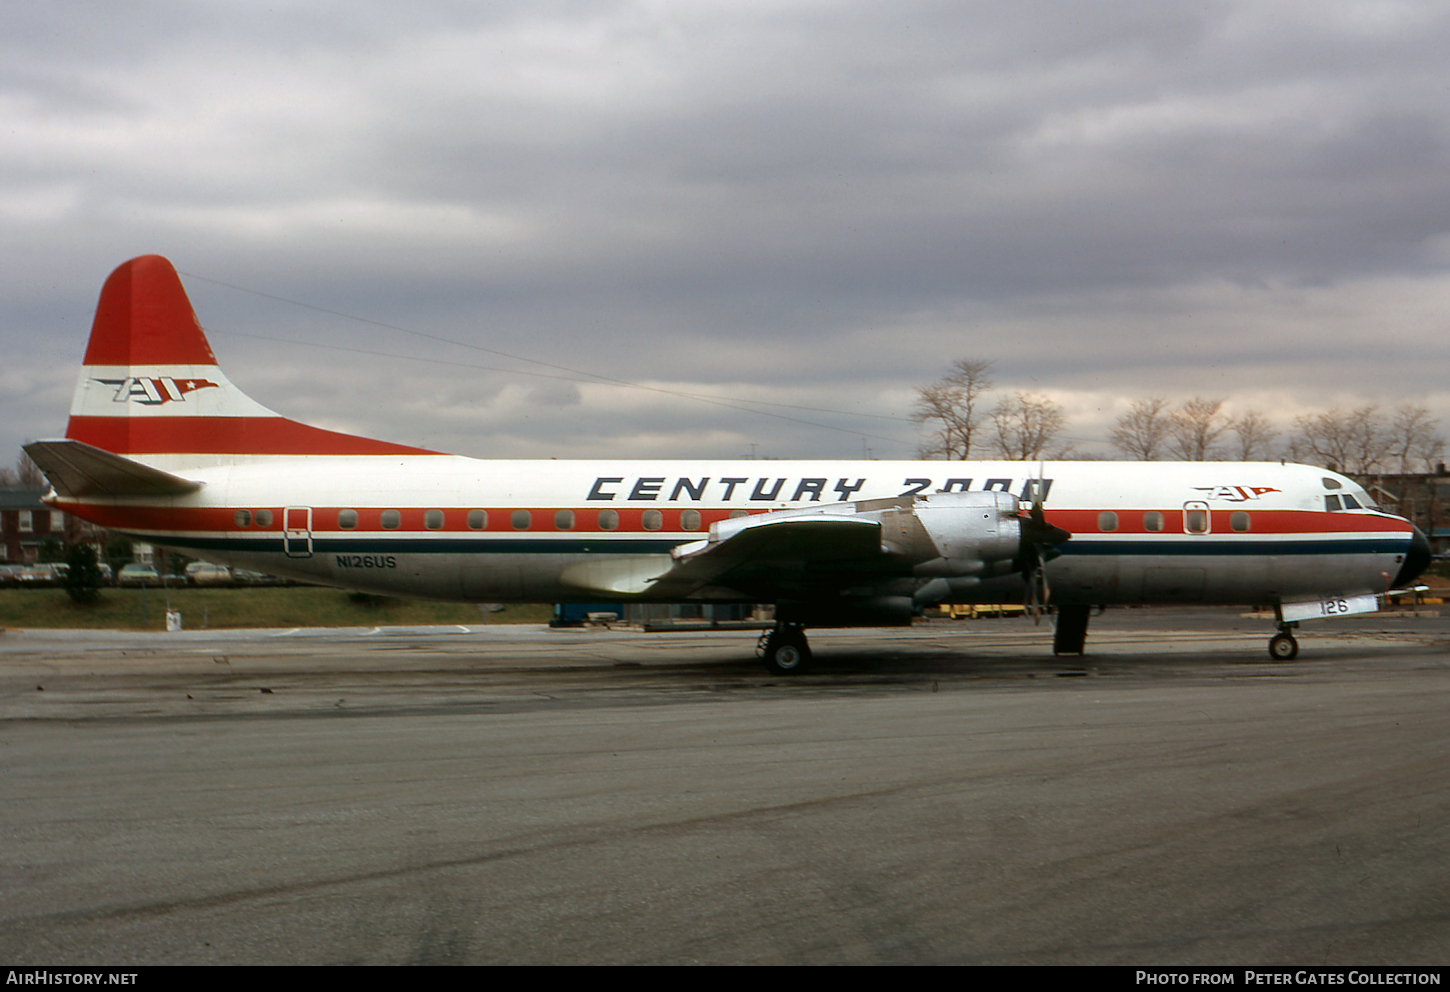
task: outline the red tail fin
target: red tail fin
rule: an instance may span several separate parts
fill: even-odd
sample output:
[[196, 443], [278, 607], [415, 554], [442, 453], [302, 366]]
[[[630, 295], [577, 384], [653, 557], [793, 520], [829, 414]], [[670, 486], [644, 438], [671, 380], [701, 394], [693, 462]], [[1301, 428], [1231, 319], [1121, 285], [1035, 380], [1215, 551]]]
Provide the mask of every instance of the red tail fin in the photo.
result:
[[172, 263], [157, 254], [134, 258], [118, 267], [105, 282], [101, 292], [83, 364], [87, 366], [141, 366], [186, 365], [217, 366], [217, 362]]
[[102, 290], [73, 403], [66, 436], [114, 453], [126, 455], [198, 456], [198, 463], [216, 464], [242, 455], [363, 455], [434, 454], [426, 450], [314, 428], [286, 419], [257, 403], [230, 382], [221, 370], [173, 266], [162, 256], [150, 255], [127, 261], [108, 278]]

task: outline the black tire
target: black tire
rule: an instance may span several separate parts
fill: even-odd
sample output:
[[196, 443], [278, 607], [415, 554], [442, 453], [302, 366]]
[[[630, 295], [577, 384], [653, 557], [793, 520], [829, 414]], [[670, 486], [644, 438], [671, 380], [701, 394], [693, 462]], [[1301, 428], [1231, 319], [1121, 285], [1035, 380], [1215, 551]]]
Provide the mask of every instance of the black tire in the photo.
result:
[[1276, 661], [1290, 661], [1297, 657], [1299, 647], [1296, 639], [1286, 633], [1279, 633], [1270, 640], [1268, 648], [1270, 657]]
[[812, 659], [810, 649], [803, 633], [796, 631], [784, 631], [771, 634], [765, 645], [763, 659], [768, 670], [774, 675], [799, 675], [809, 668]]

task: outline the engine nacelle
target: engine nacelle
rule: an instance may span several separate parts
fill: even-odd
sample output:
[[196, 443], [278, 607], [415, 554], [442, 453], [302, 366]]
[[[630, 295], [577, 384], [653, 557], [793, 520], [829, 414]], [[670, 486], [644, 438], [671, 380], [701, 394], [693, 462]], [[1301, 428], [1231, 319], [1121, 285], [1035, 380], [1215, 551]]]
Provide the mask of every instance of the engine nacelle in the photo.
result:
[[989, 571], [986, 566], [1000, 562], [1009, 562], [1020, 554], [1022, 533], [1018, 499], [1007, 492], [990, 491], [935, 494], [918, 498], [913, 510], [937, 553], [937, 557], [916, 565], [917, 574], [928, 576], [980, 576]]
[[997, 490], [932, 494], [883, 506], [871, 503], [858, 504], [858, 513], [879, 517], [883, 528], [882, 539], [888, 550], [907, 559], [919, 584], [912, 594], [913, 603], [918, 607], [970, 596], [972, 589], [984, 579], [1008, 574], [1015, 571], [1022, 555], [1023, 525], [1018, 498]]

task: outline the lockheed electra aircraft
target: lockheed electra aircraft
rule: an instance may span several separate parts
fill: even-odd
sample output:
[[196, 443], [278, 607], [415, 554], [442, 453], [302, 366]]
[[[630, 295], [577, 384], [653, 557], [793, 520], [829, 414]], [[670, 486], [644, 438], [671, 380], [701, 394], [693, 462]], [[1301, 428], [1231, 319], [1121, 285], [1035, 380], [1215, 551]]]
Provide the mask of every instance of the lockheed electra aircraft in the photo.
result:
[[1293, 629], [1301, 620], [1375, 610], [1378, 596], [1412, 581], [1429, 564], [1429, 542], [1409, 521], [1378, 510], [1357, 482], [1321, 468], [1277, 463], [762, 461], [540, 461], [478, 460], [314, 428], [279, 416], [248, 397], [224, 376], [171, 263], [149, 255], [121, 265], [103, 287], [63, 440], [34, 441], [25, 449], [49, 478], [48, 504], [107, 528], [209, 560], [356, 591], [477, 602], [670, 602], [775, 604], [775, 626], [762, 642], [765, 661], [775, 673], [802, 672], [810, 663], [806, 627], [903, 625], [933, 605], [1015, 602], [1054, 607], [1056, 652], [1082, 654], [1091, 609], [1111, 604], [1272, 604], [1279, 628], [1269, 647], [1276, 659], [1298, 654]]

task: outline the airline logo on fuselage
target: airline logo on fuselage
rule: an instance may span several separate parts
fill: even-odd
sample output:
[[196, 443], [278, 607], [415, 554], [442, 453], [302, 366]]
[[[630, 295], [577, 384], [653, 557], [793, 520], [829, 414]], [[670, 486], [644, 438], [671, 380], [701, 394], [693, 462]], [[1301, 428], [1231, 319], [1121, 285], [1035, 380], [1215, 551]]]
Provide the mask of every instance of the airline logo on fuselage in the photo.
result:
[[[596, 477], [586, 497], [590, 501], [625, 501], [794, 502], [844, 502], [860, 498], [859, 493], [867, 487], [867, 478], [796, 477], [762, 477], [681, 478], [659, 477]], [[931, 492], [999, 491], [1017, 494], [1019, 499], [1030, 502], [1040, 481], [1041, 497], [1045, 500], [1053, 479], [1027, 478], [1019, 487], [1012, 478], [992, 478], [980, 479], [953, 477], [936, 484], [935, 480], [927, 478], [908, 478], [901, 481], [901, 497]]]
[[1259, 499], [1262, 495], [1281, 492], [1280, 489], [1268, 487], [1223, 486], [1211, 486], [1207, 487], [1194, 487], [1195, 491], [1201, 492], [1206, 494], [1203, 498], [1207, 500], [1221, 500], [1231, 502], [1241, 502]]
[[154, 406], [174, 401], [182, 402], [187, 394], [202, 388], [219, 388], [217, 383], [204, 379], [178, 379], [168, 376], [154, 377], [131, 377], [124, 379], [97, 379], [91, 380], [117, 389], [112, 401], [120, 403], [135, 402], [143, 405]]

